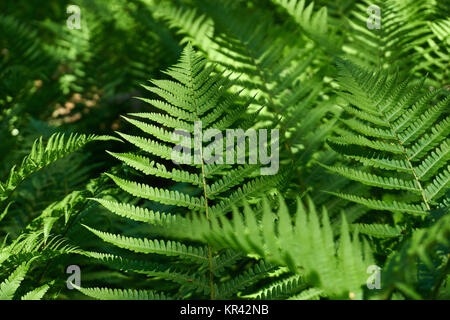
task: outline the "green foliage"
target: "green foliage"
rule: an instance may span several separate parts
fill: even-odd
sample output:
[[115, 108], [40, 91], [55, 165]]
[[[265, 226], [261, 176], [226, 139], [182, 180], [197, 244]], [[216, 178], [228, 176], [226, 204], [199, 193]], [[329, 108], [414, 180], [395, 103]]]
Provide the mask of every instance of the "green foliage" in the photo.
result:
[[[0, 299], [144, 299], [448, 299], [450, 140], [449, 53], [450, 35], [449, 6], [446, 1], [362, 0], [329, 1], [317, 0], [94, 0], [54, 1], [21, 0], [0, 2]], [[215, 138], [215, 145], [195, 139], [200, 123], [203, 129], [279, 130], [279, 169], [275, 175], [262, 175], [262, 163], [204, 163], [210, 151], [227, 151], [223, 138]], [[67, 5], [78, 5], [81, 10], [81, 30], [67, 28]], [[68, 289], [67, 266], [81, 266], [81, 285]], [[370, 5], [378, 5], [381, 13], [380, 28], [368, 29]], [[198, 153], [175, 160], [174, 146], [196, 146]], [[381, 270], [381, 287], [370, 289], [368, 272], [375, 266]], [[250, 158], [250, 147], [244, 147], [244, 156]]]

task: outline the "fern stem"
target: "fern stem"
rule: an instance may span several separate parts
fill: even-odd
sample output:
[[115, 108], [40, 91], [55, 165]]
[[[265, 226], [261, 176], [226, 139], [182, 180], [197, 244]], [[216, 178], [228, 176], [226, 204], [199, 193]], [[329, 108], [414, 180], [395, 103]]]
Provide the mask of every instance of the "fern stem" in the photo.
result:
[[402, 144], [401, 145], [406, 159], [411, 169], [413, 175], [416, 181], [421, 193], [423, 199], [426, 206], [428, 210], [431, 210], [431, 208], [425, 195], [425, 193], [420, 181], [419, 177], [418, 177], [410, 160]]
[[[403, 144], [389, 121], [386, 122], [388, 122], [392, 132], [394, 133], [398, 143], [401, 147], [402, 148], [402, 152], [410, 168], [414, 178], [420, 191], [425, 205], [428, 210], [432, 210], [425, 195], [425, 193], [419, 178], [415, 171], [414, 167], [410, 159], [407, 154], [406, 150]], [[383, 116], [384, 118], [384, 113]]]
[[[208, 253], [209, 269], [210, 291], [210, 296], [211, 300], [215, 300], [214, 284], [213, 267], [212, 252], [212, 248], [210, 244], [208, 244]], [[201, 144], [200, 149], [201, 166], [202, 174], [202, 182], [204, 194], [205, 204], [205, 211], [206, 217], [209, 221], [208, 204], [208, 200], [206, 184], [205, 173], [203, 158], [202, 146]]]
[[[200, 147], [200, 158], [201, 162], [202, 182], [203, 190], [204, 194], [205, 210], [205, 214], [208, 221], [209, 221], [208, 204], [207, 186], [206, 184], [205, 171], [203, 157], [203, 145], [201, 140]], [[213, 263], [212, 254], [212, 248], [210, 244], [208, 244], [208, 253], [209, 275], [210, 295], [210, 299], [213, 300], [215, 299], [214, 284]], [[198, 114], [198, 105], [194, 96], [193, 97], [193, 101], [195, 108], [195, 113], [196, 121], [201, 121], [201, 120]], [[192, 91], [190, 92], [195, 92], [195, 90], [192, 81], [190, 82]], [[191, 60], [189, 58], [189, 64], [191, 64]], [[192, 70], [192, 66], [190, 66], [190, 70]], [[191, 74], [191, 81], [193, 78]]]

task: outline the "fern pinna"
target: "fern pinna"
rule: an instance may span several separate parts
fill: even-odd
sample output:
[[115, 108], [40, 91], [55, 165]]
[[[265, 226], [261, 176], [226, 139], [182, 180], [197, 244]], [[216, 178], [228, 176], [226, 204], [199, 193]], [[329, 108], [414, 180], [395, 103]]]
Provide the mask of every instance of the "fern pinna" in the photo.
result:
[[[143, 100], [164, 112], [136, 113], [129, 115], [141, 119], [124, 118], [152, 138], [119, 133], [122, 138], [140, 149], [139, 153], [110, 153], [115, 157], [144, 175], [137, 181], [127, 180], [115, 175], [108, 175], [120, 188], [133, 196], [163, 204], [164, 211], [152, 211], [147, 208], [105, 199], [94, 199], [109, 210], [119, 216], [158, 227], [167, 225], [185, 215], [186, 209], [201, 213], [208, 219], [228, 212], [243, 199], [275, 186], [281, 180], [278, 175], [259, 177], [256, 164], [231, 165], [224, 163], [187, 163], [168, 169], [174, 145], [179, 143], [167, 129], [181, 129], [190, 133], [194, 133], [194, 123], [200, 121], [203, 127], [223, 130], [238, 125], [247, 129], [251, 124], [251, 116], [246, 111], [250, 102], [242, 101], [237, 94], [228, 91], [232, 83], [228, 78], [214, 71], [214, 65], [210, 65], [188, 45], [184, 50], [179, 64], [169, 69], [166, 73], [175, 80], [153, 80], [154, 87], [145, 87], [165, 100]], [[265, 274], [271, 267], [262, 262], [248, 268], [244, 279], [221, 282], [224, 269], [231, 267], [243, 257], [239, 254], [226, 251], [214, 251], [211, 246], [180, 242], [162, 238], [139, 238], [110, 233], [87, 227], [103, 240], [116, 246], [136, 253], [151, 254], [156, 258], [137, 261], [124, 261], [122, 257], [96, 254], [99, 258], [116, 266], [120, 260], [119, 268], [125, 268], [149, 275], [155, 275], [179, 284], [176, 290], [169, 291], [169, 296], [180, 298], [191, 297], [196, 292], [206, 295], [213, 299], [230, 297]], [[162, 188], [146, 185], [144, 176], [154, 176], [187, 185], [181, 191], [167, 186], [166, 182]], [[85, 293], [100, 298], [105, 289], [79, 289]], [[140, 121], [143, 119], [149, 120], [156, 124]], [[167, 256], [167, 260], [161, 259], [158, 255]]]

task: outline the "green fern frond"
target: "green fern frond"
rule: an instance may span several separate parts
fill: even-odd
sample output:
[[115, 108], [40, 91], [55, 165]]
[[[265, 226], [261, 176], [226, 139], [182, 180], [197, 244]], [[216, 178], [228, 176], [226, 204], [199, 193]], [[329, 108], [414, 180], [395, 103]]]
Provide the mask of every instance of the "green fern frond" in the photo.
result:
[[[349, 21], [353, 36], [344, 50], [357, 58], [359, 62], [380, 67], [387, 67], [397, 65], [403, 67], [412, 66], [411, 72], [423, 76], [427, 74], [434, 78], [436, 84], [445, 80], [441, 77], [444, 75], [436, 70], [444, 70], [448, 67], [449, 51], [445, 44], [450, 34], [448, 27], [448, 19], [439, 19], [441, 11], [438, 7], [440, 2], [430, 1], [423, 1], [419, 2], [411, 0], [403, 1], [396, 0], [380, 1], [370, 1], [366, 0], [357, 4]], [[370, 30], [366, 26], [369, 17], [368, 8], [375, 5], [379, 7], [381, 12], [380, 27]]]
[[32, 290], [21, 297], [21, 300], [41, 300], [50, 288], [50, 286], [46, 284], [42, 286]]
[[361, 234], [363, 234], [378, 238], [391, 238], [400, 237], [402, 234], [402, 230], [400, 226], [392, 227], [390, 225], [382, 224], [352, 224], [350, 229], [357, 231]]
[[161, 203], [171, 205], [177, 205], [189, 208], [190, 209], [200, 209], [204, 208], [204, 201], [202, 198], [192, 197], [186, 194], [175, 191], [170, 191], [166, 189], [160, 189], [152, 187], [147, 185], [125, 180], [108, 174], [109, 177], [121, 188], [131, 194], [138, 197], [160, 202]]
[[284, 8], [294, 19], [299, 26], [303, 29], [307, 36], [314, 40], [325, 49], [330, 52], [337, 52], [339, 45], [332, 41], [327, 20], [328, 15], [327, 12], [327, 7], [322, 7], [316, 12], [314, 12], [314, 2], [306, 3], [305, 0], [273, 0], [274, 3]]
[[101, 261], [101, 263], [118, 270], [128, 272], [132, 271], [137, 273], [146, 275], [150, 277], [157, 277], [177, 283], [184, 287], [190, 287], [194, 292], [198, 292], [208, 295], [210, 289], [206, 275], [202, 274], [198, 274], [198, 269], [186, 271], [180, 267], [141, 260], [133, 260], [110, 254], [106, 254], [95, 252], [86, 252], [82, 254]]
[[44, 230], [40, 230], [28, 233], [23, 233], [10, 244], [0, 249], [0, 256], [2, 256], [0, 263], [4, 266], [5, 271], [11, 268], [14, 268], [24, 262], [30, 261], [34, 261], [37, 263], [65, 255], [76, 254], [81, 254], [83, 251], [77, 247], [69, 244], [67, 240], [57, 236], [51, 236], [45, 239]]
[[28, 262], [24, 262], [16, 268], [12, 274], [5, 280], [0, 284], [0, 300], [12, 300], [16, 291], [17, 291], [20, 285], [24, 279], [28, 270], [30, 266]]
[[[448, 167], [449, 158], [448, 136], [443, 135], [449, 130], [442, 130], [447, 120], [450, 100], [439, 92], [427, 93], [422, 83], [415, 85], [401, 79], [396, 75], [390, 75], [385, 72], [371, 72], [357, 66], [350, 62], [339, 60], [338, 65], [341, 74], [340, 83], [343, 96], [356, 112], [351, 114], [359, 118], [358, 122], [344, 121], [350, 130], [344, 136], [329, 139], [329, 145], [336, 151], [363, 164], [363, 170], [335, 166], [327, 168], [354, 181], [385, 190], [404, 190], [412, 193], [413, 200], [408, 203], [393, 200], [389, 204], [384, 200], [366, 198], [348, 194], [336, 194], [345, 199], [366, 205], [373, 209], [414, 214], [424, 214], [436, 205], [439, 198], [446, 192], [450, 178]], [[398, 177], [391, 176], [390, 170], [402, 172]]]
[[322, 213], [322, 223], [319, 222], [319, 218], [312, 202], [308, 201], [309, 215], [302, 203], [298, 201], [296, 217], [290, 217], [285, 201], [280, 198], [280, 207], [277, 213], [273, 213], [265, 200], [261, 219], [256, 219], [257, 215], [249, 206], [245, 204], [243, 216], [235, 209], [231, 221], [224, 217], [215, 217], [208, 219], [197, 215], [193, 217], [192, 221], [184, 223], [180, 228], [184, 231], [185, 236], [191, 239], [204, 241], [218, 247], [232, 248], [252, 254], [256, 254], [272, 262], [288, 267], [294, 272], [305, 274], [312, 285], [320, 283], [326, 294], [335, 297], [350, 292], [362, 294], [360, 290], [366, 278], [366, 268], [371, 264], [372, 258], [367, 249], [367, 244], [360, 244], [356, 236], [351, 239], [345, 217], [342, 223], [339, 250], [335, 245], [333, 232], [325, 210]]
[[[120, 202], [103, 199], [93, 199], [117, 215], [149, 225], [163, 235], [170, 234], [168, 229], [177, 221], [184, 221], [181, 208], [191, 209], [208, 217], [215, 215], [223, 215], [231, 211], [232, 205], [239, 205], [242, 199], [248, 199], [278, 185], [283, 175], [255, 177], [254, 172], [258, 169], [258, 165], [230, 165], [219, 163], [205, 164], [204, 161], [183, 164], [171, 168], [164, 160], [172, 160], [173, 145], [185, 146], [186, 142], [177, 142], [165, 128], [179, 129], [192, 134], [196, 125], [201, 124], [203, 129], [213, 128], [219, 130], [224, 130], [242, 124], [242, 119], [248, 120], [250, 116], [245, 114], [250, 102], [241, 98], [239, 94], [230, 92], [232, 81], [222, 73], [215, 72], [215, 66], [209, 66], [207, 60], [196, 54], [190, 44], [183, 52], [180, 62], [165, 73], [174, 80], [152, 80], [152, 87], [144, 86], [149, 91], [160, 96], [162, 100], [145, 100], [165, 113], [134, 113], [129, 115], [141, 119], [124, 118], [151, 138], [119, 133], [122, 138], [140, 149], [139, 154], [109, 152], [112, 156], [147, 176], [152, 176], [162, 178], [170, 183], [182, 183], [190, 186], [183, 190], [174, 190], [167, 186], [160, 188], [129, 180], [109, 173], [105, 174], [113, 180], [118, 187], [134, 197], [150, 200], [168, 206], [172, 212], [155, 212], [142, 207]], [[87, 227], [91, 232], [112, 245], [140, 254], [164, 255], [182, 261], [187, 259], [208, 268], [204, 270], [208, 286], [202, 284], [203, 275], [191, 276], [187, 284], [182, 284], [191, 273], [188, 269], [177, 272], [178, 276], [172, 279], [166, 275], [162, 277], [168, 280], [178, 279], [179, 288], [178, 295], [182, 295], [187, 286], [198, 286], [199, 292], [215, 297], [214, 291], [221, 289], [212, 280], [230, 267], [232, 263], [242, 259], [242, 255], [218, 252], [213, 253], [211, 247], [201, 247], [169, 240], [128, 237]], [[231, 285], [226, 291], [231, 295], [242, 287]], [[225, 175], [223, 170], [227, 167], [235, 168]], [[196, 143], [190, 137], [188, 141]], [[154, 161], [154, 157], [163, 159]]]
[[0, 201], [6, 201], [22, 181], [32, 174], [56, 161], [81, 148], [88, 143], [94, 141], [107, 141], [118, 138], [115, 138], [107, 136], [85, 135], [71, 134], [67, 139], [64, 134], [54, 134], [49, 139], [45, 145], [42, 138], [35, 141], [30, 153], [23, 160], [20, 166], [11, 168], [8, 179], [4, 182], [0, 182]]
[[92, 199], [100, 204], [111, 212], [119, 216], [130, 219], [135, 221], [148, 223], [152, 224], [156, 224], [165, 225], [170, 223], [174, 223], [177, 219], [176, 215], [172, 215], [167, 213], [156, 212], [149, 210], [145, 208], [134, 206], [134, 205], [116, 202], [103, 199]]

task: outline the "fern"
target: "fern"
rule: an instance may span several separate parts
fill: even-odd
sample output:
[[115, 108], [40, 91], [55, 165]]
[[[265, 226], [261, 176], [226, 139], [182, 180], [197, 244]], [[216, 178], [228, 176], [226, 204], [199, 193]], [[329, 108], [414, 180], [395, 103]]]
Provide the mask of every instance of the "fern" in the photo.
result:
[[[267, 189], [279, 181], [277, 177], [253, 178], [250, 174], [257, 168], [254, 164], [237, 166], [230, 176], [212, 176], [213, 169], [222, 171], [225, 165], [217, 164], [206, 165], [192, 163], [169, 171], [164, 163], [157, 161], [154, 157], [169, 160], [172, 156], [172, 148], [166, 143], [173, 144], [177, 143], [163, 127], [181, 128], [193, 133], [193, 122], [201, 120], [204, 128], [212, 127], [227, 128], [232, 124], [238, 122], [242, 115], [226, 110], [233, 107], [244, 113], [247, 104], [239, 101], [236, 96], [228, 93], [229, 81], [211, 67], [207, 66], [206, 61], [194, 52], [189, 44], [184, 51], [179, 64], [169, 69], [166, 73], [176, 80], [153, 80], [154, 87], [145, 87], [150, 91], [158, 94], [167, 101], [146, 100], [155, 107], [171, 114], [153, 113], [131, 114], [140, 120], [124, 118], [151, 137], [150, 139], [139, 136], [119, 133], [122, 138], [146, 153], [140, 154], [129, 153], [125, 154], [110, 153], [116, 158], [145, 175], [151, 175], [161, 177], [171, 181], [191, 184], [194, 189], [188, 193], [166, 188], [153, 187], [143, 183], [126, 180], [114, 175], [108, 175], [121, 189], [134, 196], [178, 208], [185, 208], [200, 212], [207, 217], [225, 214], [242, 199]], [[225, 298], [235, 293], [241, 286], [234, 282], [218, 286], [214, 281], [214, 276], [219, 276], [224, 267], [215, 268], [215, 260], [220, 259], [220, 253], [213, 252], [211, 247], [185, 244], [168, 240], [128, 237], [104, 232], [88, 227], [88, 229], [105, 241], [114, 245], [137, 253], [165, 255], [181, 261], [186, 260], [197, 265], [202, 271], [195, 276], [191, 275], [191, 279], [205, 276], [210, 286], [201, 290], [212, 298], [220, 297]], [[177, 221], [177, 210], [173, 209], [174, 213], [164, 212], [155, 212], [128, 204], [102, 199], [94, 199], [116, 214], [137, 221], [163, 226], [172, 221]], [[147, 119], [157, 123], [160, 127], [141, 121]], [[181, 286], [177, 295], [182, 295], [185, 290]], [[255, 277], [249, 270], [248, 279]], [[176, 277], [169, 280], [178, 281]], [[150, 154], [153, 158], [143, 155]], [[216, 101], [222, 101], [216, 106]]]
[[25, 276], [28, 270], [29, 266], [28, 264], [24, 263], [18, 267], [17, 268], [7, 279], [0, 284], [0, 300], [12, 300], [13, 297], [15, 293], [19, 287]]
[[[23, 262], [17, 266], [14, 270], [0, 285], [0, 300], [11, 300], [15, 297], [30, 268], [32, 262], [37, 259], [32, 258], [24, 262]], [[50, 288], [50, 284], [46, 284], [28, 292], [21, 296], [21, 300], [40, 300], [47, 292]], [[5, 267], [3, 264], [5, 260], [6, 260], [14, 253], [3, 248], [0, 255], [2, 257], [0, 260], [0, 266]]]
[[[128, 1], [74, 0], [81, 10], [81, 29], [70, 30], [67, 25], [66, 3], [52, 0], [39, 3], [0, 2], [0, 298], [27, 300], [52, 299], [156, 300], [201, 299], [301, 300], [360, 299], [448, 299], [449, 243], [449, 119], [448, 72], [450, 29], [448, 2], [432, 0], [344, 0], [332, 2], [321, 0], [150, 0]], [[233, 163], [205, 162], [209, 155], [230, 151], [216, 135], [216, 149], [207, 141], [198, 141], [199, 123], [203, 130], [254, 129], [278, 130], [278, 150], [277, 175], [263, 175], [263, 165], [249, 161], [253, 150], [246, 146]], [[68, 284], [68, 266], [80, 266], [82, 285]], [[380, 28], [371, 29], [369, 5], [381, 8]], [[370, 288], [368, 271], [374, 267], [381, 273], [381, 287]], [[194, 146], [195, 152], [175, 162], [174, 146], [188, 148]], [[113, 140], [124, 142], [120, 144], [98, 143]], [[115, 130], [118, 139], [106, 135]]]
[[10, 171], [6, 182], [0, 182], [0, 203], [6, 203], [3, 210], [2, 219], [6, 214], [7, 210], [10, 205], [9, 199], [18, 186], [28, 177], [32, 174], [40, 170], [54, 162], [81, 148], [86, 144], [93, 141], [109, 140], [113, 138], [102, 136], [88, 135], [90, 136], [72, 134], [66, 140], [64, 135], [56, 134], [52, 135], [45, 146], [42, 139], [36, 140], [29, 154], [23, 160], [19, 167], [14, 166]]
[[[341, 93], [346, 102], [341, 106], [356, 118], [349, 120], [342, 120], [346, 127], [341, 136], [330, 138], [328, 143], [336, 151], [360, 163], [362, 167], [356, 169], [336, 166], [327, 168], [355, 181], [384, 190], [397, 190], [407, 192], [411, 195], [407, 202], [400, 198], [390, 201], [356, 196], [350, 194], [334, 193], [339, 197], [365, 205], [373, 209], [423, 216], [438, 204], [448, 187], [450, 177], [448, 163], [448, 117], [449, 97], [436, 91], [426, 93], [422, 82], [414, 84], [406, 80], [401, 80], [398, 75], [389, 75], [385, 72], [370, 72], [346, 61], [339, 61]], [[392, 172], [399, 172], [396, 177]]]
[[[254, 8], [251, 15], [247, 15], [241, 3], [224, 1], [219, 4], [214, 1], [202, 1], [200, 5], [195, 5], [193, 9], [187, 5], [182, 7], [188, 17], [197, 14], [198, 21], [205, 19], [214, 23], [214, 35], [208, 44], [199, 44], [210, 60], [216, 61], [222, 69], [235, 71], [231, 77], [236, 77], [235, 85], [231, 89], [240, 92], [241, 88], [245, 88], [243, 94], [255, 95], [258, 102], [266, 108], [258, 111], [260, 125], [266, 126], [269, 121], [271, 127], [280, 128], [280, 156], [282, 163], [291, 163], [287, 168], [293, 170], [284, 182], [285, 186], [295, 183], [302, 193], [308, 189], [303, 182], [317, 175], [307, 170], [311, 167], [307, 164], [324, 146], [324, 141], [334, 128], [335, 122], [334, 117], [339, 111], [332, 107], [333, 101], [316, 105], [316, 100], [329, 99], [329, 90], [323, 80], [324, 72], [318, 61], [328, 59], [328, 51], [318, 50], [297, 26], [286, 23], [279, 26], [275, 23], [273, 15], [265, 11]], [[307, 9], [299, 3], [297, 8], [302, 25], [307, 26], [311, 24], [311, 19], [321, 25], [320, 30], [327, 30], [325, 8], [313, 13], [312, 3]], [[193, 37], [189, 23], [178, 26], [179, 20], [169, 19], [171, 24], [189, 40]], [[321, 34], [320, 39], [312, 37], [328, 47], [338, 45], [334, 36]], [[329, 202], [331, 197], [315, 197], [315, 201]], [[295, 3], [278, 2], [277, 3], [291, 8]], [[315, 185], [309, 185], [309, 189], [316, 189]], [[321, 175], [326, 176], [326, 172], [322, 170]], [[317, 185], [317, 190], [322, 190], [321, 186]], [[307, 30], [319, 30], [314, 27]], [[336, 160], [331, 158], [330, 163]]]

